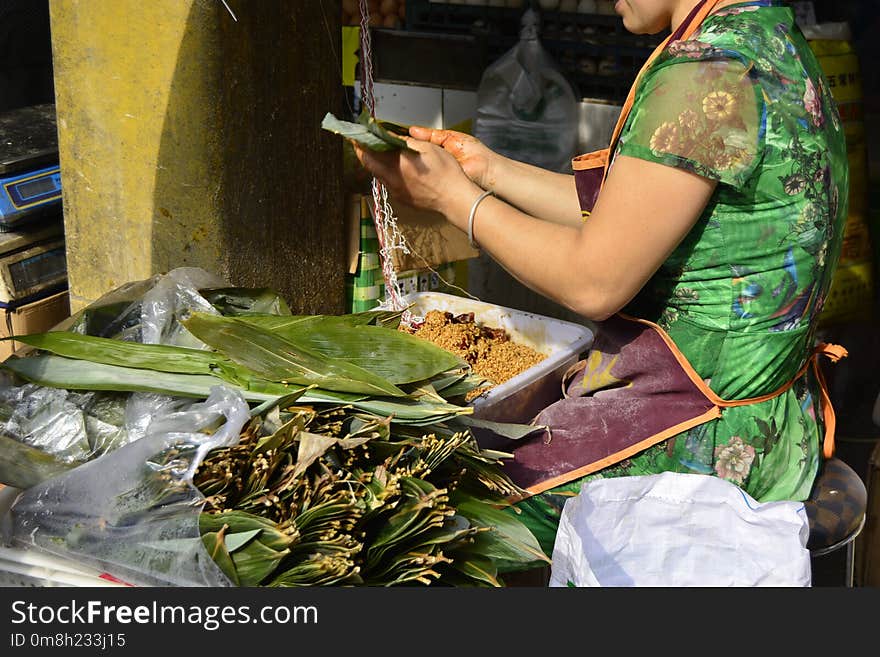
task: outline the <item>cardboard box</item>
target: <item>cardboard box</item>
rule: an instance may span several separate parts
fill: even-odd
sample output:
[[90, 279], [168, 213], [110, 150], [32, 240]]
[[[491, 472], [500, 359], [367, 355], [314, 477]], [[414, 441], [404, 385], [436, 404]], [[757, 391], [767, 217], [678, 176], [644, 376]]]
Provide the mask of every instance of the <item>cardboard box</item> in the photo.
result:
[[[410, 252], [406, 254], [400, 251], [394, 251], [392, 256], [394, 269], [398, 272], [433, 268], [450, 263], [477, 257], [480, 252], [470, 246], [466, 234], [449, 222], [439, 213], [418, 209], [396, 202], [389, 195], [389, 202], [396, 218], [398, 227]], [[355, 273], [359, 252], [361, 248], [359, 227], [361, 212], [368, 212], [372, 217], [373, 207], [372, 196], [350, 196], [347, 202], [348, 208], [346, 212], [348, 225], [348, 272]]]
[[[2, 322], [0, 322], [0, 336], [7, 337], [15, 335], [23, 335], [48, 331], [70, 315], [69, 294], [66, 290], [14, 309], [2, 309]], [[26, 346], [14, 340], [2, 340], [0, 344], [0, 360], [5, 360], [14, 352]]]

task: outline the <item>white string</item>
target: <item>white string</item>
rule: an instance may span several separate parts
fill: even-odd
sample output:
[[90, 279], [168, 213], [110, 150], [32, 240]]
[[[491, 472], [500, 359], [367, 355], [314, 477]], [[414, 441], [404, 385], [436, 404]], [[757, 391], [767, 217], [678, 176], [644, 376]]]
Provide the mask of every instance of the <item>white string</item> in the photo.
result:
[[[394, 268], [394, 251], [408, 255], [412, 254], [400, 229], [393, 209], [390, 204], [385, 186], [374, 177], [372, 181], [373, 215], [375, 227], [380, 248], [379, 253], [382, 267], [386, 298], [381, 307], [392, 310], [403, 310], [402, 323], [409, 324], [420, 319], [413, 316], [406, 308], [406, 304], [402, 298], [396, 270]], [[375, 98], [373, 88], [373, 71], [371, 38], [369, 26], [369, 8], [367, 0], [359, 0], [360, 19], [362, 99], [371, 117], [375, 118]], [[421, 255], [417, 254], [434, 274], [449, 287], [459, 290], [472, 299], [477, 298], [458, 286], [453, 285], [428, 264]]]
[[[374, 221], [380, 248], [379, 252], [381, 261], [386, 295], [384, 306], [392, 310], [404, 310], [406, 305], [401, 297], [397, 274], [394, 268], [393, 257], [395, 250], [406, 254], [410, 252], [400, 231], [384, 185], [374, 177], [372, 183], [373, 211]], [[362, 87], [363, 100], [371, 117], [375, 117], [375, 100], [373, 88], [372, 52], [369, 25], [369, 8], [366, 0], [360, 0]]]

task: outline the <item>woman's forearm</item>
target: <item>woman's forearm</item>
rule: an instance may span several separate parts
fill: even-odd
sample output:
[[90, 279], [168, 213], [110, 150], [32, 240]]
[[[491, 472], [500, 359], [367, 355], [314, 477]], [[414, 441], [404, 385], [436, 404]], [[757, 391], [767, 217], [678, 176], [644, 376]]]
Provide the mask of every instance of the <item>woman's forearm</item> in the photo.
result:
[[495, 153], [489, 163], [487, 172], [482, 181], [485, 188], [491, 190], [495, 195], [529, 215], [564, 225], [576, 226], [581, 224], [581, 214], [573, 175], [552, 172], [542, 168], [508, 158]]

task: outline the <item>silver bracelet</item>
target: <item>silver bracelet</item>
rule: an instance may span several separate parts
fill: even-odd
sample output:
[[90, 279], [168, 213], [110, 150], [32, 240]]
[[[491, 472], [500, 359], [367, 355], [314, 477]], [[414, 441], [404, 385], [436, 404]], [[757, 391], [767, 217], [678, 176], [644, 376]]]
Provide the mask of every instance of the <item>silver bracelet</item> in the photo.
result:
[[468, 240], [471, 247], [478, 250], [479, 246], [475, 242], [473, 236], [474, 220], [476, 211], [480, 203], [489, 195], [494, 195], [493, 191], [489, 190], [486, 190], [478, 196], [471, 207], [468, 219]]

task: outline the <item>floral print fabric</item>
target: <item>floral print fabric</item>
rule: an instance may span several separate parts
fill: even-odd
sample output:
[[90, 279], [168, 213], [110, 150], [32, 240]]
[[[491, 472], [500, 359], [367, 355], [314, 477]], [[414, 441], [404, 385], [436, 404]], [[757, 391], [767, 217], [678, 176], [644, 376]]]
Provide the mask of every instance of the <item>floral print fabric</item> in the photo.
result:
[[[691, 39], [672, 43], [645, 72], [615, 153], [679, 168], [719, 181], [716, 191], [697, 225], [624, 312], [660, 324], [706, 382], [723, 399], [742, 399], [772, 392], [794, 377], [812, 349], [816, 324], [836, 266], [847, 209], [848, 173], [844, 133], [828, 85], [788, 6], [775, 0], [733, 4], [710, 15]], [[808, 373], [781, 395], [765, 402], [724, 409], [722, 417], [682, 433], [621, 463], [518, 504], [544, 546], [549, 549], [563, 502], [591, 478], [675, 471], [717, 475], [740, 486], [758, 501], [807, 499], [820, 462], [822, 430], [817, 381]]]

